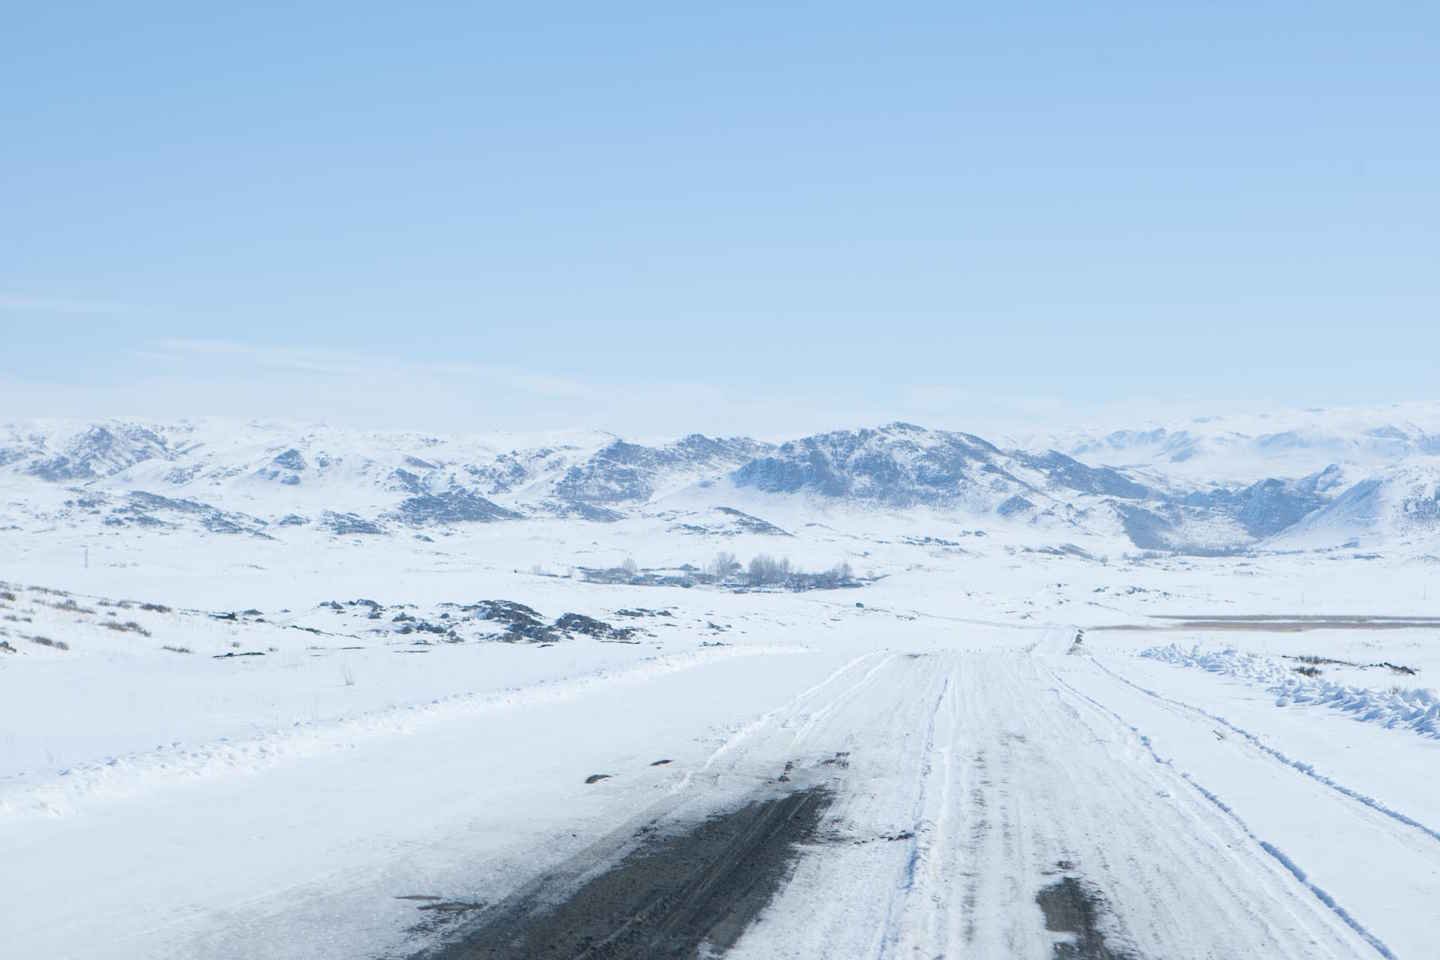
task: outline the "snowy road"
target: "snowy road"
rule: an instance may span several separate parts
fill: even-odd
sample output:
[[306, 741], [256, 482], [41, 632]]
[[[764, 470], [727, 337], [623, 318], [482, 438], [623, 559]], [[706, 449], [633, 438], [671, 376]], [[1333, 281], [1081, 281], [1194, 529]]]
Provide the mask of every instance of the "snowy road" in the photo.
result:
[[[492, 704], [463, 703], [405, 728], [347, 734], [344, 750], [299, 752], [223, 776], [138, 776], [131, 789], [78, 800], [46, 819], [16, 801], [0, 826], [0, 861], [18, 878], [0, 911], [20, 956], [329, 957], [654, 956], [697, 949], [738, 958], [1360, 957], [1432, 955], [1427, 928], [1440, 884], [1440, 835], [1426, 810], [1379, 808], [1355, 787], [1317, 776], [1197, 708], [1126, 678], [1127, 661], [1067, 653], [1074, 631], [961, 628], [921, 649], [732, 648], [636, 667]], [[545, 916], [563, 917], [576, 951], [519, 949], [516, 938], [554, 938]], [[725, 835], [723, 814], [749, 809], [763, 830], [744, 824]], [[82, 907], [68, 897], [77, 869], [86, 872]]]
[[[1146, 741], [1104, 707], [1073, 690], [1057, 671], [1084, 658], [1059, 658], [1071, 634], [1056, 631], [1034, 649], [878, 655], [860, 660], [819, 690], [808, 691], [754, 729], [712, 765], [709, 776], [759, 775], [782, 758], [819, 773], [831, 757], [845, 756], [848, 768], [827, 777], [836, 792], [833, 835], [801, 859], [792, 883], [733, 953], [742, 957], [1240, 956], [1296, 957], [1367, 956], [1386, 948], [1302, 883], [1202, 787], [1156, 757]], [[1041, 906], [1078, 889], [1099, 929], [1076, 938], [1047, 929], [1058, 921]], [[1053, 954], [1056, 944], [1070, 942], [1078, 952]]]
[[[1423, 955], [1425, 942], [1397, 939], [1394, 948], [1201, 780], [1170, 760], [1126, 716], [1075, 686], [1104, 685], [1134, 717], [1158, 705], [1133, 703], [1134, 688], [1088, 657], [1066, 655], [1072, 631], [1057, 629], [1025, 645], [971, 652], [881, 653], [862, 655], [741, 730], [684, 779], [653, 820], [675, 819], [688, 793], [706, 801], [824, 788], [828, 805], [824, 828], [801, 843], [791, 881], [726, 955], [738, 957], [1325, 957]], [[1384, 889], [1376, 914], [1392, 916], [1397, 937], [1413, 926], [1404, 917], [1424, 916], [1440, 862], [1440, 848], [1414, 829], [1381, 816], [1264, 757], [1244, 777], [1270, 793], [1254, 812], [1267, 827], [1277, 808], [1292, 829], [1276, 832], [1302, 849], [1316, 839], [1313, 806], [1348, 838], [1317, 860], [1336, 870], [1334, 850], [1420, 879], [1408, 904], [1405, 892], [1352, 875], [1342, 861], [1335, 877], [1368, 904]], [[524, 956], [557, 930], [531, 923], [513, 955], [494, 950], [514, 929], [484, 921], [437, 957]], [[725, 859], [753, 853], [730, 847], [701, 859], [677, 881], [627, 873], [622, 881], [659, 897], [666, 887], [721, 882]], [[1197, 759], [1237, 751], [1198, 713], [1187, 732], [1167, 731]], [[655, 956], [657, 941], [620, 938], [596, 956]], [[656, 927], [693, 904], [682, 897], [653, 915], [623, 915]], [[592, 896], [601, 883], [581, 886], [570, 872], [551, 877], [550, 887]], [[584, 918], [587, 933], [603, 938], [622, 923], [612, 914]], [[555, 893], [543, 882], [525, 893], [528, 903]], [[1161, 710], [1171, 722], [1188, 720], [1172, 706]], [[1241, 766], [1257, 761], [1242, 749]]]

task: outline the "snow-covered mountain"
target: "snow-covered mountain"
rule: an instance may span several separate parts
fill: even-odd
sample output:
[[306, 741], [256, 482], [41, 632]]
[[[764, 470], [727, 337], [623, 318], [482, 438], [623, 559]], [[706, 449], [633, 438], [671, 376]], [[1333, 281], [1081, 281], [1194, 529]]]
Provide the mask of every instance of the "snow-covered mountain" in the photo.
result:
[[1274, 476], [1291, 478], [1318, 471], [1333, 464], [1370, 472], [1413, 458], [1440, 455], [1440, 404], [1412, 403], [1373, 408], [1313, 409], [1247, 415], [1199, 417], [1181, 422], [1148, 424], [1144, 426], [1037, 435], [1019, 441], [1025, 445], [1045, 444], [1095, 463], [1156, 472], [1171, 477], [1230, 482]]
[[693, 433], [675, 442], [653, 448], [617, 439], [569, 468], [553, 487], [553, 494], [560, 502], [596, 505], [644, 504], [666, 491], [741, 467], [769, 451], [769, 446], [746, 438], [711, 438]]
[[27, 472], [47, 481], [86, 481], [109, 476], [145, 461], [174, 459], [180, 451], [172, 450], [163, 438], [151, 430], [135, 424], [116, 423], [107, 425], [93, 425], [70, 437], [56, 448], [47, 447], [45, 434], [33, 432], [12, 435], [9, 446], [0, 449], [0, 463], [26, 462]]
[[[1003, 524], [1114, 538], [1141, 549], [1209, 553], [1265, 546], [1335, 546], [1363, 536], [1412, 541], [1440, 536], [1440, 459], [1430, 449], [1438, 437], [1410, 424], [1386, 432], [1364, 418], [1327, 427], [1248, 435], [1234, 429], [1125, 431], [1066, 441], [1070, 453], [1052, 448], [1004, 448], [981, 437], [902, 423], [823, 433], [777, 444], [693, 434], [672, 442], [646, 445], [605, 434], [572, 434], [534, 438], [361, 432], [270, 423], [180, 422], [172, 424], [40, 422], [0, 427], [0, 487], [6, 495], [0, 523], [25, 529], [56, 523], [163, 530], [181, 527], [270, 538], [301, 527], [345, 537], [557, 517], [592, 523], [673, 514], [681, 502], [700, 512], [733, 510], [732, 498], [833, 508], [943, 511]], [[1257, 471], [1327, 459], [1318, 452], [1345, 452], [1348, 456], [1305, 472]]]
[[903, 507], [918, 504], [964, 507], [979, 512], [997, 511], [1006, 516], [1062, 503], [1073, 494], [1089, 494], [1141, 500], [1151, 491], [1111, 468], [1093, 468], [1053, 450], [1040, 455], [1017, 451], [1006, 452], [974, 435], [930, 430], [903, 422], [879, 428], [832, 432], [785, 443], [770, 454], [752, 460], [734, 473], [735, 484], [775, 493], [810, 492], [824, 497], [853, 499]]
[[1287, 527], [1279, 539], [1281, 543], [1299, 546], [1332, 544], [1337, 540], [1355, 540], [1357, 545], [1367, 541], [1372, 545], [1400, 541], [1440, 543], [1440, 458], [1430, 458], [1385, 469], [1350, 486], [1334, 498]]

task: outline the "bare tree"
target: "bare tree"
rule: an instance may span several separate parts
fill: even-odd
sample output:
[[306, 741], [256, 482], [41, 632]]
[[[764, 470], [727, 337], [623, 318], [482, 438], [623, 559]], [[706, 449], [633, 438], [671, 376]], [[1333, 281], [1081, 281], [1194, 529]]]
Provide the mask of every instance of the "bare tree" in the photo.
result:
[[790, 576], [790, 564], [788, 559], [777, 560], [767, 554], [761, 554], [754, 557], [750, 562], [747, 573], [749, 582], [753, 585], [770, 585], [784, 582]]
[[630, 577], [636, 576], [638, 572], [638, 566], [632, 557], [627, 556], [620, 566], [621, 570]]
[[714, 582], [719, 583], [724, 581], [731, 576], [741, 568], [733, 553], [723, 551], [716, 554], [707, 566], [705, 572]]

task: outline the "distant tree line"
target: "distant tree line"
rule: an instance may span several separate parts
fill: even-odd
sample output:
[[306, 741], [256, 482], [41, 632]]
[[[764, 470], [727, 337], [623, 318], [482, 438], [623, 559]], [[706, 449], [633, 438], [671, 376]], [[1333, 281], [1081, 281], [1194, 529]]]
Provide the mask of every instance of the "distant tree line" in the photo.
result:
[[677, 569], [644, 570], [629, 556], [616, 567], [576, 567], [575, 573], [591, 583], [619, 583], [631, 586], [692, 587], [698, 584], [709, 584], [729, 590], [830, 590], [836, 587], [857, 587], [866, 582], [857, 578], [847, 562], [816, 572], [796, 569], [786, 557], [773, 557], [765, 553], [757, 554], [746, 564], [740, 562], [733, 553], [720, 552], [701, 568], [687, 563]]
[[703, 569], [703, 576], [707, 582], [723, 585], [750, 587], [786, 587], [794, 589], [810, 589], [856, 584], [851, 566], [843, 561], [823, 572], [806, 572], [794, 568], [788, 558], [777, 558], [767, 554], [758, 554], [743, 566], [732, 553], [720, 552]]
[[756, 555], [744, 565], [730, 552], [720, 552], [702, 567], [687, 564], [671, 569], [643, 569], [629, 556], [618, 566], [603, 568], [578, 567], [575, 572], [589, 582], [635, 585], [674, 586], [690, 587], [699, 584], [713, 585], [733, 590], [774, 589], [799, 591], [859, 586], [866, 581], [856, 578], [849, 564], [843, 561], [826, 570], [817, 572], [803, 571], [793, 566], [788, 558], [777, 558], [764, 553]]

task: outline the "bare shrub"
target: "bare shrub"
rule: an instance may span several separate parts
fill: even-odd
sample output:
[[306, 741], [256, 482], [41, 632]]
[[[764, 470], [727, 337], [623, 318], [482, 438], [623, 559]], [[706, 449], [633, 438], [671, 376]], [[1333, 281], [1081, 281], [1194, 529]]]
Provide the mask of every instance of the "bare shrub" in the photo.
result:
[[106, 628], [119, 632], [131, 632], [147, 637], [151, 636], [150, 631], [134, 621], [127, 621], [123, 623], [114, 621], [108, 621], [102, 624]]

